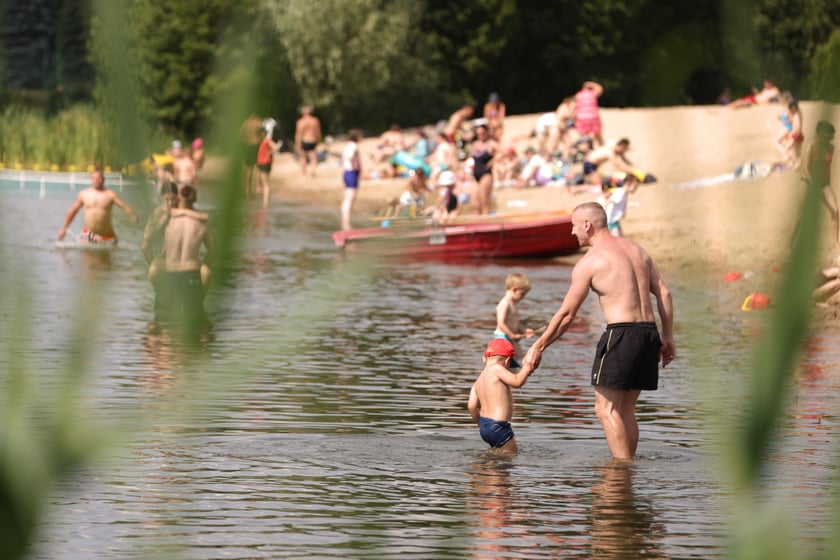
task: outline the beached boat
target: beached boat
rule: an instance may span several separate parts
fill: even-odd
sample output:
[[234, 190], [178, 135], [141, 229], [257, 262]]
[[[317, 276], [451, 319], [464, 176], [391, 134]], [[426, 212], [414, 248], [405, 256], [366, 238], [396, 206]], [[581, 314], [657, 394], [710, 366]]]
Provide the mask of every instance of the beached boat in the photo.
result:
[[384, 226], [333, 232], [332, 236], [336, 246], [350, 252], [362, 252], [387, 257], [465, 259], [510, 258], [544, 258], [572, 254], [580, 250], [577, 238], [572, 234], [571, 215], [568, 211], [550, 213], [461, 217], [455, 222], [440, 224], [420, 219], [394, 221]]

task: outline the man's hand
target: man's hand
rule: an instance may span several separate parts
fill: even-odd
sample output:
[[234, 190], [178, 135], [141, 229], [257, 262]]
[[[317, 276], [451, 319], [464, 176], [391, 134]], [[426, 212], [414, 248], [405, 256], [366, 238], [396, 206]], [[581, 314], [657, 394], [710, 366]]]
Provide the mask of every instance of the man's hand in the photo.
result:
[[675, 347], [673, 339], [664, 339], [662, 342], [662, 346], [660, 349], [660, 355], [662, 363], [663, 368], [667, 366], [675, 357]]
[[522, 370], [533, 371], [537, 369], [540, 363], [541, 359], [541, 352], [533, 345], [528, 351], [522, 361]]

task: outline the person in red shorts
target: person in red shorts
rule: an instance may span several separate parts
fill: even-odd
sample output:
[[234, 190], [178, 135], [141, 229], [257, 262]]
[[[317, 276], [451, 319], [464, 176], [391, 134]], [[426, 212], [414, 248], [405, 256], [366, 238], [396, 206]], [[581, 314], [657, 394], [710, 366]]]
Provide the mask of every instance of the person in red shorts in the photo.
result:
[[96, 168], [91, 176], [91, 186], [80, 191], [75, 202], [68, 212], [63, 225], [58, 234], [58, 240], [63, 240], [66, 234], [67, 229], [80, 209], [85, 208], [85, 226], [79, 238], [80, 243], [92, 243], [117, 245], [117, 238], [112, 221], [112, 209], [115, 204], [129, 215], [133, 223], [137, 224], [138, 218], [131, 206], [124, 202], [117, 193], [105, 187], [104, 171], [100, 168]]
[[277, 145], [268, 135], [267, 130], [264, 128], [260, 130], [261, 141], [258, 148], [256, 164], [259, 171], [257, 192], [262, 192], [263, 198], [263, 207], [268, 207], [270, 196], [270, 183], [269, 178], [273, 160], [273, 154], [277, 149]]
[[770, 79], [764, 79], [762, 90], [753, 89], [752, 93], [730, 102], [727, 106], [731, 108], [736, 108], [747, 107], [755, 105], [766, 104], [780, 100], [781, 94], [779, 89]]

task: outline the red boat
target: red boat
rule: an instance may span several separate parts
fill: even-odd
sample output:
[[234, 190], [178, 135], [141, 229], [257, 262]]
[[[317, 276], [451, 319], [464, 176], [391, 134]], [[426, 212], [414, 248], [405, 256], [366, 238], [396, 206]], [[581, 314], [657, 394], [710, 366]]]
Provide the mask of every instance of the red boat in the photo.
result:
[[418, 219], [396, 220], [385, 227], [375, 227], [333, 232], [332, 236], [336, 245], [346, 251], [361, 252], [388, 257], [472, 259], [503, 258], [543, 258], [573, 254], [579, 250], [578, 240], [572, 233], [571, 214], [567, 211], [553, 213], [535, 214], [515, 214], [504, 216], [482, 216], [461, 217], [460, 221], [436, 224]]

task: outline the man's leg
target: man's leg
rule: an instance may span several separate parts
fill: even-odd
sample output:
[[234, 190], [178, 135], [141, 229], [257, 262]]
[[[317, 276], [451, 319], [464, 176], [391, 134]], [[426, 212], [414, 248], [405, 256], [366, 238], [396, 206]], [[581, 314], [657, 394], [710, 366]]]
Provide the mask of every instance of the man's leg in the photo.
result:
[[200, 275], [204, 293], [205, 297], [209, 289], [212, 273], [210, 267], [206, 264], [202, 263], [200, 267]]
[[641, 391], [634, 388], [634, 390], [622, 391], [622, 396], [621, 403], [619, 407], [619, 411], [625, 426], [630, 444], [630, 449], [631, 457], [635, 456], [639, 438], [639, 430], [635, 412], [636, 404]]
[[602, 425], [608, 445], [614, 457], [621, 459], [629, 459], [633, 457], [638, 440], [638, 427], [635, 417], [635, 404], [639, 394], [639, 390], [627, 391], [605, 387], [595, 386], [595, 412]]
[[317, 156], [317, 151], [313, 149], [308, 153], [307, 157], [309, 161], [309, 165], [311, 166], [311, 176], [316, 178], [317, 174], [317, 167], [318, 163]]

